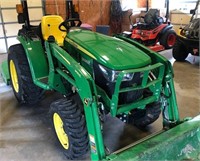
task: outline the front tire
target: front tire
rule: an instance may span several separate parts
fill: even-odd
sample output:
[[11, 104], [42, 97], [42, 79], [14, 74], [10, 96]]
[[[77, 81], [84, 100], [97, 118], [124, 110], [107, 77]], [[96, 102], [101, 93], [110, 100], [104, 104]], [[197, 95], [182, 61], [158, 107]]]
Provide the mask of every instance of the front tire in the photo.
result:
[[183, 43], [182, 43], [178, 40], [177, 40], [173, 48], [172, 53], [173, 57], [178, 61], [184, 61], [187, 57], [189, 53], [187, 49], [184, 45]]
[[51, 118], [54, 131], [59, 143], [60, 143], [61, 147], [63, 150], [63, 152], [68, 159], [78, 159], [85, 154], [86, 154], [89, 148], [89, 142], [87, 129], [84, 115], [82, 114], [80, 109], [77, 104], [72, 101], [74, 100], [68, 99], [59, 99], [51, 104], [50, 111], [50, 116]]
[[21, 44], [17, 44], [10, 47], [8, 53], [8, 60], [9, 72], [11, 81], [11, 85], [15, 96], [19, 103], [30, 105], [36, 104], [41, 98], [44, 90], [36, 86], [33, 82], [29, 65], [25, 52], [22, 45]]
[[160, 44], [164, 46], [166, 48], [164, 49], [169, 49], [173, 48], [174, 45], [176, 41], [176, 34], [174, 30], [168, 30], [161, 36], [160, 40]]

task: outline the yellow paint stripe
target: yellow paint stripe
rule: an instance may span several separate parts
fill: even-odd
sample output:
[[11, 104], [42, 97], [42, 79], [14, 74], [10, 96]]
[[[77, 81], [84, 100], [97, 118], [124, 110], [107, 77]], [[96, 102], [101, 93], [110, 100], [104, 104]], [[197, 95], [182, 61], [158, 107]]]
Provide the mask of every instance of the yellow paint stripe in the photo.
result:
[[86, 50], [82, 47], [80, 46], [76, 43], [70, 39], [68, 38], [66, 38], [64, 39], [76, 48], [78, 49], [93, 59], [95, 59], [96, 61], [96, 58], [92, 55], [94, 54], [92, 54]]

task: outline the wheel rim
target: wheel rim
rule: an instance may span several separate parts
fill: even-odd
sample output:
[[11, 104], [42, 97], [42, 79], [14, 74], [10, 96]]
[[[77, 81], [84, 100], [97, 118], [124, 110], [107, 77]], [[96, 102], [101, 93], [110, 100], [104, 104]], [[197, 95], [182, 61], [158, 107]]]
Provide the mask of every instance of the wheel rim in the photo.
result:
[[53, 121], [56, 133], [59, 140], [64, 149], [68, 149], [69, 147], [69, 141], [68, 136], [65, 132], [64, 129], [64, 125], [62, 120], [60, 116], [56, 113], [54, 113], [53, 117]]
[[170, 47], [174, 46], [176, 40], [176, 36], [172, 34], [171, 33], [168, 37], [168, 38], [167, 42], [169, 47]]
[[12, 59], [10, 62], [10, 71], [11, 79], [13, 86], [13, 87], [16, 93], [17, 92], [18, 94], [19, 90], [18, 77], [16, 70], [15, 64], [14, 63]]

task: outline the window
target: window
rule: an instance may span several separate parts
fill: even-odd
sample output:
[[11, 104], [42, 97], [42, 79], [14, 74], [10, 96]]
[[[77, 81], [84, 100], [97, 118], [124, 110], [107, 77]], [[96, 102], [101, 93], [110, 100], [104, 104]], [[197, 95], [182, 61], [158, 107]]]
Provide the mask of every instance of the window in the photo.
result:
[[179, 10], [185, 13], [189, 13], [191, 9], [194, 9], [196, 5], [197, 0], [177, 0], [173, 1], [171, 0], [170, 3], [170, 10]]

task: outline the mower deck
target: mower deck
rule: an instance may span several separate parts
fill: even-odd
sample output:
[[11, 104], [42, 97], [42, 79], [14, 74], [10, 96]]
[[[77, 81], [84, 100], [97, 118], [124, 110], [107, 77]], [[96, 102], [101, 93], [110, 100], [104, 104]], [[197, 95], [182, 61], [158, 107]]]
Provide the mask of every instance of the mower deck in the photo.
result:
[[162, 51], [165, 50], [165, 49], [163, 45], [156, 44], [155, 46], [147, 46], [147, 47], [156, 52]]

